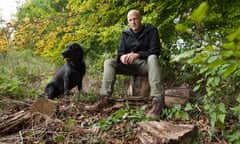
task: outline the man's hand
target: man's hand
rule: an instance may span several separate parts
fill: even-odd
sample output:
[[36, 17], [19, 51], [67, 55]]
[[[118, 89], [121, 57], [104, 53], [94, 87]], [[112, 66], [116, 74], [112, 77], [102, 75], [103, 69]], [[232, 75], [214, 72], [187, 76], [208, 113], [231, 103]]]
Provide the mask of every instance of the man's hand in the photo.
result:
[[120, 59], [123, 64], [132, 64], [133, 63], [135, 59], [139, 58], [140, 55], [138, 53], [134, 53], [132, 52], [121, 56]]

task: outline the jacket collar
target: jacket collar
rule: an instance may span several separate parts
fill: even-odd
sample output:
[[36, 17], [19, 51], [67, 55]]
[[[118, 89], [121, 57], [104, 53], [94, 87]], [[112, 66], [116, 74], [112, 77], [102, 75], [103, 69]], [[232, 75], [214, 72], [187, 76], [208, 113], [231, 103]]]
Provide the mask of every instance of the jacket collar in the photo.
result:
[[[155, 27], [150, 24], [144, 24], [144, 29], [139, 37], [139, 38], [146, 34], [148, 32], [155, 28]], [[134, 34], [129, 26], [128, 28], [123, 31], [123, 33], [125, 33], [129, 35], [134, 36]]]

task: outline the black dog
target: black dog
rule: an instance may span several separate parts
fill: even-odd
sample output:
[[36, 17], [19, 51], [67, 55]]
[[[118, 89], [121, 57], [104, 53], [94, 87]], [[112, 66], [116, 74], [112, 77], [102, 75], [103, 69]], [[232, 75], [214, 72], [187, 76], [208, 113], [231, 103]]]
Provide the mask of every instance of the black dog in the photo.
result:
[[60, 96], [60, 95], [64, 94], [65, 96], [69, 96], [70, 94], [70, 90], [77, 85], [79, 93], [82, 87], [82, 82], [86, 69], [85, 63], [83, 59], [83, 53], [84, 55], [83, 49], [80, 45], [76, 43], [71, 43], [73, 44], [69, 44], [66, 46], [66, 50], [62, 52], [62, 55], [66, 61], [66, 62], [57, 73], [54, 77], [52, 81], [46, 85], [45, 92], [46, 93], [49, 99], [53, 99]]

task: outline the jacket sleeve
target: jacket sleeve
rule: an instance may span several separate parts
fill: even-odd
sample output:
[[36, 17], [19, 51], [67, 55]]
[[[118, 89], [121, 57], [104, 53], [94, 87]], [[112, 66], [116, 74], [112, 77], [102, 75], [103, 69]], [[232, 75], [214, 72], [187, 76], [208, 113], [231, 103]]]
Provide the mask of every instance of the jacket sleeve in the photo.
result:
[[140, 58], [145, 59], [150, 55], [154, 54], [158, 56], [160, 55], [160, 47], [161, 47], [160, 43], [160, 39], [158, 33], [157, 28], [155, 28], [150, 31], [149, 32], [147, 35], [147, 43], [148, 51], [138, 51], [139, 55], [140, 53]]
[[119, 47], [117, 55], [117, 62], [121, 63], [120, 58], [122, 55], [126, 53], [125, 46], [125, 42], [124, 38], [125, 40], [124, 33], [122, 33], [120, 39]]

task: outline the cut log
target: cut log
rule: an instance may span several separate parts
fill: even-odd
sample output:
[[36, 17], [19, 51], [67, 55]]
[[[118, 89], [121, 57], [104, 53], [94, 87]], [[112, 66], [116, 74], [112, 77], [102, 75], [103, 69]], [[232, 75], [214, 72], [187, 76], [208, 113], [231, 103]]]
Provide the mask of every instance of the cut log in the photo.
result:
[[189, 101], [190, 93], [190, 89], [186, 87], [182, 86], [179, 87], [178, 87], [167, 89], [165, 91], [165, 105], [168, 107], [173, 107], [175, 103], [176, 104], [179, 104], [184, 105]]
[[[189, 100], [190, 90], [186, 84], [180, 85], [182, 86], [171, 88], [165, 89], [164, 94], [165, 92], [165, 105], [168, 107], [173, 107], [174, 104], [180, 104], [185, 105]], [[143, 97], [146, 99], [151, 99], [149, 98], [150, 92], [150, 86], [148, 82], [148, 77], [146, 76], [132, 76], [130, 80], [130, 83], [128, 89], [128, 95], [130, 96], [139, 97]]]
[[155, 121], [150, 121], [146, 122], [141, 122], [137, 123], [138, 127], [137, 128], [137, 138], [144, 144], [190, 144], [195, 141], [196, 141], [198, 129], [197, 130], [197, 126], [193, 125], [179, 124], [174, 124], [169, 122], [163, 121], [159, 122]]
[[39, 113], [45, 114], [49, 116], [52, 116], [56, 111], [57, 107], [55, 102], [51, 100], [43, 98], [38, 99], [36, 102], [35, 101], [32, 105], [29, 110], [32, 113], [37, 112], [41, 112]]
[[148, 77], [146, 76], [131, 76], [130, 83], [128, 90], [128, 94], [131, 96], [145, 96], [143, 97], [149, 96], [150, 90], [150, 86], [148, 82]]

